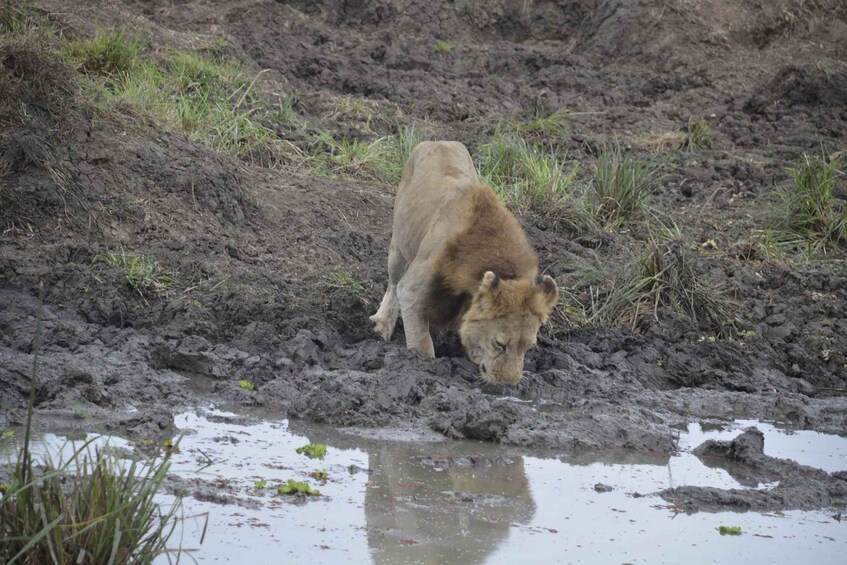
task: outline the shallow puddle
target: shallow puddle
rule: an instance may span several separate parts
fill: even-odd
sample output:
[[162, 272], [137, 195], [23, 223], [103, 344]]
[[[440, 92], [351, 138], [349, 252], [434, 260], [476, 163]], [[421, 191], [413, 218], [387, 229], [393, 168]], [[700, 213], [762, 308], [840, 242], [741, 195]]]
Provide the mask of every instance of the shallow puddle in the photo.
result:
[[[847, 469], [847, 439], [810, 432], [785, 433], [772, 425], [742, 420], [708, 432], [696, 424], [680, 435], [678, 454], [650, 454], [627, 451], [558, 457], [475, 442], [435, 441], [433, 437], [389, 430], [368, 431], [369, 438], [309, 424], [270, 419], [268, 414], [239, 415], [212, 409], [181, 413], [175, 420], [183, 435], [171, 469], [189, 495], [184, 500], [184, 528], [171, 542], [191, 550], [198, 562], [309, 563], [521, 563], [794, 563], [798, 558], [820, 563], [843, 563], [847, 545], [847, 521], [838, 522], [827, 512], [681, 514], [652, 492], [680, 485], [716, 486], [723, 488], [773, 488], [769, 485], [741, 485], [724, 470], [707, 467], [688, 451], [706, 439], [730, 439], [754, 423], [765, 433], [765, 453], [830, 470]], [[301, 498], [277, 494], [277, 487], [290, 479], [308, 481], [322, 496]], [[310, 442], [325, 443], [329, 449], [324, 460], [312, 460], [294, 450]], [[66, 438], [46, 433], [39, 447], [55, 454], [66, 444]], [[719, 535], [719, 526], [740, 526], [741, 536]], [[329, 475], [325, 484], [314, 480], [309, 474], [322, 468]], [[108, 440], [113, 447], [131, 448], [127, 441], [113, 437]], [[209, 515], [204, 543], [198, 545], [206, 520]], [[161, 502], [169, 503], [174, 497], [162, 494]]]

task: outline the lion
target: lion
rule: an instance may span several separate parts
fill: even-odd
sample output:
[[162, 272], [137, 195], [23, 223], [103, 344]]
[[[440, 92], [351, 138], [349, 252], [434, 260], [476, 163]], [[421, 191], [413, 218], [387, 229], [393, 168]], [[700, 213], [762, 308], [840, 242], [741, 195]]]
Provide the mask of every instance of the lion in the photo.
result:
[[421, 142], [412, 151], [406, 163], [396, 196], [392, 232], [388, 253], [388, 286], [377, 311], [370, 319], [385, 340], [390, 341], [398, 316], [402, 315], [407, 346], [431, 358], [435, 357], [430, 328], [457, 330], [468, 357], [480, 367], [483, 379], [493, 383], [516, 384], [522, 375], [526, 350], [536, 344], [537, 334], [558, 301], [558, 288], [552, 276], [538, 277], [538, 258], [519, 223], [487, 185], [481, 184], [468, 150], [459, 142]]

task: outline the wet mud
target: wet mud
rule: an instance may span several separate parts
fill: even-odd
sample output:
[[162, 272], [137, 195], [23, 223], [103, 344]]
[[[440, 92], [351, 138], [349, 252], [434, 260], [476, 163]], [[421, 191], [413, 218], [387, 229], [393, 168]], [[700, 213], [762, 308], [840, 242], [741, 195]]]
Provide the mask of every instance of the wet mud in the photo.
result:
[[[33, 365], [40, 282], [45, 286], [35, 406], [38, 427], [113, 432], [134, 440], [172, 437], [179, 407], [205, 399], [336, 427], [501, 444], [515, 449], [678, 454], [680, 431], [695, 423], [711, 424], [741, 419], [775, 422], [792, 429], [847, 436], [847, 276], [844, 249], [834, 250], [831, 262], [790, 265], [734, 252], [699, 259], [703, 278], [729, 288], [749, 332], [747, 339], [713, 339], [693, 321], [669, 318], [646, 327], [573, 331], [568, 336], [544, 337], [527, 357], [525, 376], [517, 388], [483, 384], [453, 335], [437, 335], [435, 361], [404, 349], [401, 335], [389, 344], [378, 340], [368, 324], [383, 286], [393, 196], [381, 186], [260, 167], [209, 150], [179, 134], [122, 129], [112, 121], [85, 121], [61, 115], [45, 97], [38, 125], [4, 130], [0, 152], [10, 164], [0, 215], [0, 425], [22, 423]], [[199, 35], [225, 38], [233, 56], [284, 79], [303, 101], [299, 111], [330, 128], [325, 105], [329, 96], [357, 96], [433, 124], [433, 135], [458, 139], [474, 150], [494, 119], [567, 108], [588, 113], [562, 146], [582, 158], [606, 138], [636, 146], [640, 134], [680, 130], [694, 113], [714, 121], [716, 146], [694, 156], [681, 152], [662, 154], [668, 174], [649, 204], [688, 224], [692, 241], [715, 239], [722, 250], [738, 249], [761, 214], [762, 199], [787, 180], [786, 164], [823, 144], [842, 146], [847, 135], [845, 9], [827, 2], [787, 19], [764, 3], [754, 9], [720, 1], [710, 8], [655, 2], [530, 2], [434, 2], [341, 2], [307, 2], [125, 2], [118, 8], [87, 2], [57, 18], [80, 33], [131, 21], [151, 37], [186, 42]], [[668, 487], [660, 496], [681, 511], [812, 509], [844, 505], [847, 476], [764, 454], [755, 430], [727, 442], [707, 443], [693, 452], [707, 465], [726, 469], [738, 484], [779, 483], [770, 490], [743, 490], [722, 484]], [[614, 259], [609, 234], [579, 234], [530, 213], [519, 216], [547, 271], [564, 286], [576, 280], [576, 266], [599, 258]], [[179, 289], [145, 297], [127, 285], [126, 274], [103, 263], [103, 254], [120, 252], [155, 256]], [[465, 492], [457, 499], [500, 525], [484, 535], [499, 536], [534, 512], [527, 499], [500, 516], [496, 496], [522, 497], [520, 480], [506, 494]], [[327, 287], [322, 276], [341, 268], [367, 283], [361, 292]], [[485, 472], [520, 475], [520, 463], [506, 455]], [[454, 483], [480, 464], [470, 456], [453, 458]], [[455, 48], [444, 56], [433, 54], [434, 39], [451, 39]], [[37, 158], [42, 147], [54, 147], [50, 168]], [[52, 182], [51, 172], [71, 181], [62, 193]], [[366, 136], [365, 127], [346, 126], [349, 137]], [[7, 56], [3, 72], [25, 72]], [[216, 494], [226, 503], [240, 504], [238, 494]], [[291, 144], [307, 147], [306, 140], [289, 131]], [[358, 461], [364, 470], [378, 462]]]

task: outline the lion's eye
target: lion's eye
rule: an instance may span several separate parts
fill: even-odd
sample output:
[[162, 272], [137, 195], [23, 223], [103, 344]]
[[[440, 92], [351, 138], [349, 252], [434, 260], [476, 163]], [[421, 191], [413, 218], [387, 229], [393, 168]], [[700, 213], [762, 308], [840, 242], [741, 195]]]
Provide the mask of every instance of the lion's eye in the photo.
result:
[[497, 349], [502, 353], [505, 353], [507, 349], [507, 344], [499, 341], [495, 341], [494, 344]]

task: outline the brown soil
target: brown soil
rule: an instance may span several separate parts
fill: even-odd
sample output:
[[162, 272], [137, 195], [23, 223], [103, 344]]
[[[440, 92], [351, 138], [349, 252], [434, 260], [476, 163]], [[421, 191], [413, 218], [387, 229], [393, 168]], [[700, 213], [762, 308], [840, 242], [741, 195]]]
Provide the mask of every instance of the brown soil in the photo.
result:
[[[202, 397], [276, 407], [286, 415], [346, 426], [423, 426], [447, 435], [530, 446], [675, 450], [674, 429], [701, 418], [758, 418], [831, 433], [847, 435], [847, 276], [843, 247], [820, 259], [789, 263], [736, 252], [765, 215], [765, 199], [789, 180], [785, 169], [807, 152], [844, 149], [847, 133], [847, 7], [832, 1], [695, 2], [538, 0], [534, 2], [363, 0], [184, 2], [127, 0], [114, 3], [36, 1], [35, 5], [66, 33], [84, 35], [109, 26], [132, 27], [150, 40], [183, 48], [218, 39], [237, 58], [298, 94], [302, 117], [334, 132], [363, 138], [390, 133], [397, 123], [423, 124], [433, 136], [463, 140], [473, 152], [499, 119], [564, 108], [582, 113], [568, 139], [551, 140], [588, 166], [596, 145], [615, 138], [634, 153], [661, 163], [665, 176], [648, 206], [675, 219], [693, 245], [713, 238], [719, 250], [700, 254], [698, 266], [707, 284], [724, 286], [737, 303], [743, 327], [757, 334], [744, 340], [710, 340], [697, 324], [675, 315], [632, 329], [580, 330], [542, 342], [527, 358], [527, 375], [517, 389], [484, 388], [452, 335], [438, 337], [436, 361], [423, 360], [396, 341], [381, 343], [367, 324], [383, 288], [393, 198], [389, 188], [322, 177], [287, 168], [264, 168], [208, 149], [176, 133], [156, 129], [127, 108], [119, 115], [67, 111], [78, 85], [59, 65], [13, 46], [0, 49], [0, 114], [24, 100], [31, 112], [26, 125], [0, 120], [0, 354], [0, 422], [21, 422], [32, 368], [39, 284], [44, 283], [44, 316], [37, 399], [40, 422], [122, 430], [141, 438], [169, 432], [175, 407]], [[564, 289], [576, 283], [578, 266], [616, 260], [637, 234], [583, 234], [531, 213], [520, 217], [546, 268]], [[178, 284], [164, 293], [143, 297], [126, 284], [125, 273], [100, 261], [104, 253], [121, 251], [155, 258]], [[713, 149], [656, 151], [649, 135], [682, 131], [691, 115], [706, 117], [717, 135]], [[337, 118], [326, 110], [341, 95], [364, 98], [376, 115], [372, 120]], [[362, 293], [325, 284], [325, 275], [340, 268], [367, 282]], [[755, 504], [770, 508], [809, 505], [793, 491]], [[844, 486], [821, 489], [820, 506], [843, 498]], [[203, 393], [188, 386], [190, 376], [212, 379]], [[296, 146], [308, 148], [302, 133], [279, 131]], [[434, 51], [436, 38], [454, 44], [447, 54]], [[776, 473], [803, 477], [803, 469], [776, 467]], [[540, 407], [503, 398], [503, 394], [540, 402]], [[241, 378], [255, 383], [254, 393], [239, 389]], [[847, 184], [842, 174], [835, 192], [844, 198]], [[819, 478], [829, 486], [845, 477]]]

